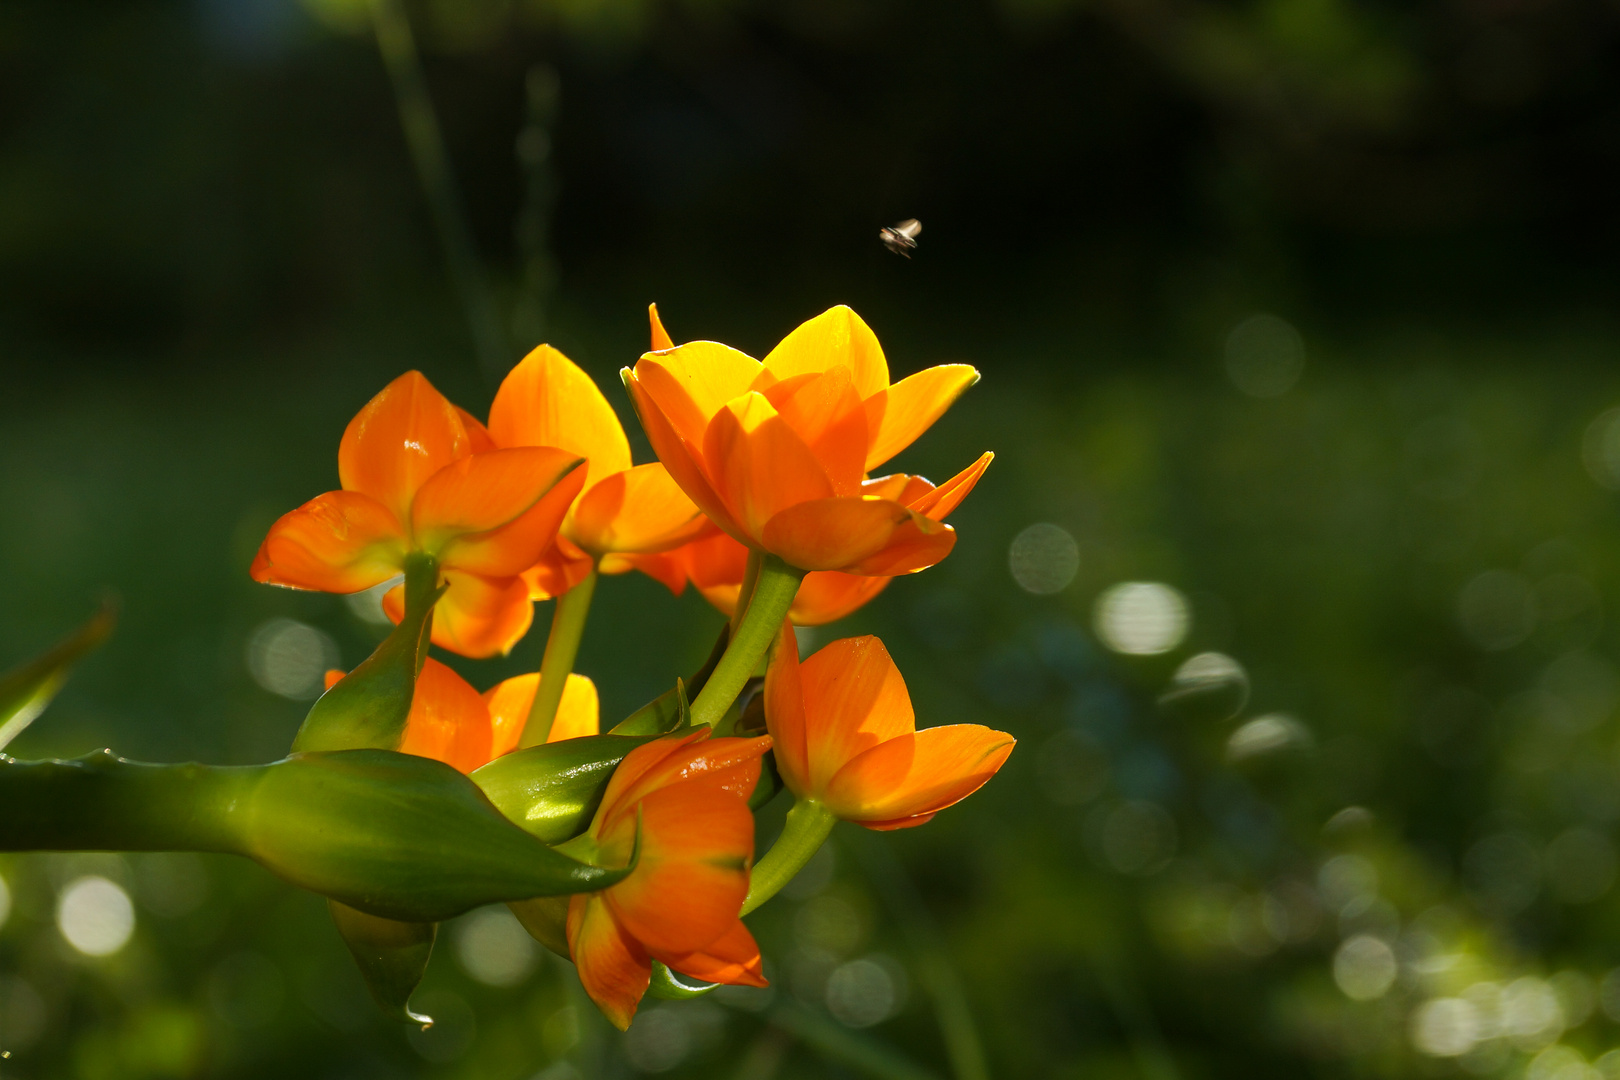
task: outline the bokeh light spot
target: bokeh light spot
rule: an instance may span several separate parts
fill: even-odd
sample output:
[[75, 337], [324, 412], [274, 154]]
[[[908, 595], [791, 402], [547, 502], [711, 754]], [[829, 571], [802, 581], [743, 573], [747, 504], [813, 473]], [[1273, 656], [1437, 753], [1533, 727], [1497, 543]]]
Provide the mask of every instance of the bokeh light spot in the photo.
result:
[[1018, 533], [1009, 546], [1008, 562], [1010, 571], [1017, 584], [1026, 591], [1038, 595], [1056, 594], [1069, 585], [1078, 571], [1080, 558], [1078, 544], [1069, 532], [1056, 524], [1040, 523], [1029, 526]]
[[1275, 398], [1287, 393], [1299, 379], [1305, 363], [1305, 348], [1303, 338], [1294, 326], [1278, 316], [1263, 313], [1250, 316], [1235, 326], [1227, 337], [1224, 354], [1226, 372], [1233, 384], [1244, 394], [1258, 398]]
[[101, 876], [85, 876], [72, 881], [61, 895], [56, 912], [59, 931], [72, 947], [88, 956], [108, 956], [121, 950], [132, 936], [135, 923], [134, 909], [128, 894], [117, 884]]
[[323, 692], [325, 671], [340, 664], [340, 654], [335, 642], [320, 630], [292, 619], [277, 618], [266, 621], [250, 637], [247, 650], [247, 665], [254, 680], [266, 691], [295, 700], [313, 700]]
[[1185, 638], [1189, 622], [1188, 607], [1182, 595], [1170, 586], [1155, 582], [1122, 582], [1111, 587], [1098, 597], [1095, 608], [1095, 624], [1098, 635], [1107, 646], [1117, 652], [1132, 655], [1157, 655], [1175, 648]]
[[0, 876], [0, 928], [4, 927], [9, 917], [12, 905], [10, 891], [4, 878]]
[[467, 974], [477, 981], [491, 986], [508, 987], [519, 985], [532, 973], [539, 958], [534, 941], [506, 907], [486, 907], [470, 914], [456, 926], [455, 941], [457, 958]]
[[1387, 943], [1373, 935], [1361, 934], [1350, 938], [1340, 945], [1333, 958], [1333, 975], [1335, 982], [1346, 996], [1357, 1001], [1371, 1001], [1383, 996], [1393, 986], [1397, 973], [1397, 963], [1394, 953]]
[[895, 981], [886, 967], [870, 959], [852, 960], [838, 967], [827, 980], [826, 1001], [829, 1012], [842, 1023], [853, 1028], [870, 1027], [888, 1018], [895, 1011], [897, 1000]]
[[1410, 1030], [1413, 1045], [1422, 1053], [1437, 1057], [1457, 1057], [1467, 1053], [1474, 1048], [1481, 1036], [1481, 1024], [1478, 1009], [1464, 998], [1450, 997], [1427, 1001], [1413, 1012]]
[[1248, 721], [1234, 731], [1227, 741], [1227, 759], [1235, 763], [1292, 749], [1304, 749], [1312, 744], [1309, 730], [1297, 719], [1282, 713], [1271, 713]]
[[1458, 622], [1465, 635], [1479, 648], [1486, 651], [1504, 651], [1521, 643], [1534, 631], [1538, 616], [1537, 600], [1530, 583], [1518, 574], [1500, 570], [1482, 572], [1468, 582], [1459, 595], [1457, 606]]

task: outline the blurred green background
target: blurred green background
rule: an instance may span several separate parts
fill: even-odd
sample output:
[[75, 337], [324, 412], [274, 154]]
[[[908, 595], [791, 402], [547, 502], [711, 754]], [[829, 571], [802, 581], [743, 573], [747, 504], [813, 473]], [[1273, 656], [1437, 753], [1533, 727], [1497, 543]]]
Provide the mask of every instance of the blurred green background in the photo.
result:
[[[1614, 245], [1620, 228], [1620, 10], [1587, 0], [1091, 0], [428, 0], [375, 10], [409, 19], [415, 53], [360, 0], [14, 0], [0, 7], [0, 376], [0, 666], [31, 656], [116, 592], [123, 623], [10, 753], [254, 762], [283, 754], [326, 664], [354, 665], [381, 635], [362, 604], [254, 586], [245, 569], [274, 516], [333, 485], [341, 427], [374, 391], [411, 366], [477, 413], [523, 349], [550, 340], [596, 375], [648, 458], [614, 374], [646, 346], [645, 304], [657, 300], [674, 339], [714, 338], [760, 355], [801, 319], [846, 301], [875, 326], [897, 375], [945, 360], [976, 363], [985, 379], [895, 467], [943, 479], [989, 448], [998, 460], [959, 513], [956, 553], [811, 639], [879, 632], [905, 672], [922, 723], [988, 722], [1021, 740], [1008, 766], [980, 794], [919, 830], [877, 836], [845, 827], [795, 887], [753, 917], [774, 990], [648, 1005], [627, 1037], [597, 1019], [566, 966], [534, 949], [499, 908], [448, 924], [418, 1003], [441, 1023], [406, 1032], [373, 1008], [319, 901], [226, 857], [29, 856], [0, 863], [0, 1078], [361, 1078], [798, 1077], [1620, 1077], [1620, 666], [1620, 412]], [[613, 721], [698, 664], [720, 620], [698, 600], [632, 576], [603, 583], [580, 658]], [[444, 154], [413, 155], [400, 123], [424, 87], [442, 126]], [[480, 688], [539, 661], [535, 634], [506, 661], [456, 664]], [[916, 215], [926, 226], [910, 262], [881, 249], [877, 228]], [[1241, 683], [1252, 691], [1234, 716], [1188, 688]]]

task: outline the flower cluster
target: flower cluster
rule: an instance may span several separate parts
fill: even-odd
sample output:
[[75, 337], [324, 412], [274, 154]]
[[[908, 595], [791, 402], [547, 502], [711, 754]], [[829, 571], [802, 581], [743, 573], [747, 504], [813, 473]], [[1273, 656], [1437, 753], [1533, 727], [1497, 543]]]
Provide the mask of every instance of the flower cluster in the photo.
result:
[[[877, 830], [917, 826], [985, 784], [1012, 751], [1012, 737], [974, 724], [917, 729], [904, 680], [877, 638], [836, 640], [800, 664], [792, 626], [833, 622], [871, 600], [895, 577], [924, 570], [949, 555], [957, 535], [945, 521], [991, 463], [988, 453], [940, 486], [909, 474], [869, 475], [917, 439], [979, 376], [970, 366], [944, 364], [893, 383], [878, 339], [853, 311], [839, 306], [799, 326], [761, 361], [713, 341], [674, 345], [651, 309], [652, 347], [622, 377], [658, 461], [636, 465], [614, 409], [586, 373], [553, 347], [538, 346], [504, 378], [484, 423], [447, 400], [419, 372], [406, 372], [370, 401], [347, 427], [339, 447], [339, 486], [277, 520], [252, 563], [256, 581], [347, 594], [405, 579], [385, 595], [384, 608], [400, 629], [353, 674], [333, 673], [305, 728], [319, 727], [339, 705], [364, 714], [313, 749], [368, 746], [438, 760], [471, 777], [506, 818], [580, 863], [617, 871], [612, 881], [520, 913], [533, 933], [573, 957], [585, 989], [615, 1024], [627, 1027], [661, 964], [691, 983], [764, 984], [758, 947], [741, 919], [799, 871], [839, 819]], [[702, 673], [605, 734], [594, 684], [571, 669], [598, 577], [636, 570], [679, 592], [690, 583], [729, 619], [724, 648]], [[473, 659], [508, 653], [531, 627], [535, 601], [557, 600], [542, 668], [479, 692], [421, 642]], [[784, 835], [755, 865], [751, 800], [758, 801], [765, 754], [795, 801]], [[738, 706], [744, 688], [764, 670], [764, 731]], [[559, 811], [556, 792], [597, 775], [601, 785]]]

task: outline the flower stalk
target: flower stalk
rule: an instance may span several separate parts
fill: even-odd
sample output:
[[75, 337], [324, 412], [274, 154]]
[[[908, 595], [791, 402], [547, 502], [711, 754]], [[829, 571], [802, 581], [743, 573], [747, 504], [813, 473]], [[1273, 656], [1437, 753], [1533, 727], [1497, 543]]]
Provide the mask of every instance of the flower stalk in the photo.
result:
[[787, 885], [811, 859], [829, 836], [838, 819], [816, 800], [800, 798], [789, 811], [783, 830], [769, 851], [753, 868], [750, 878], [750, 887], [741, 911], [743, 915], [751, 913]]
[[756, 670], [780, 630], [794, 599], [804, 572], [790, 566], [774, 555], [765, 555], [761, 561], [757, 579], [746, 611], [730, 640], [726, 651], [692, 706], [692, 723], [716, 728]]
[[577, 656], [598, 579], [598, 571], [593, 567], [581, 582], [556, 600], [551, 627], [543, 655], [539, 683], [519, 745], [523, 747], [542, 745], [547, 741], [565, 688]]

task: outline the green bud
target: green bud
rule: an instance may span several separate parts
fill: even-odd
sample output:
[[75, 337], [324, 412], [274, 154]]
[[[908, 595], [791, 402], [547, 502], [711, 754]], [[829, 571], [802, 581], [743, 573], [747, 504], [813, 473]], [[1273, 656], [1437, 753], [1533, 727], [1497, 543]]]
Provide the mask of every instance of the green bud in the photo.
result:
[[427, 555], [415, 554], [407, 558], [405, 579], [406, 609], [403, 620], [370, 656], [313, 704], [293, 742], [294, 752], [340, 750], [359, 748], [395, 749], [400, 745], [408, 718], [416, 679], [427, 656], [433, 606], [444, 588], [438, 585], [438, 563]]
[[506, 818], [547, 844], [558, 844], [578, 835], [590, 822], [619, 763], [631, 750], [660, 736], [656, 735], [630, 736], [609, 734], [568, 739], [513, 751], [472, 772], [471, 779]]
[[661, 962], [654, 959], [647, 994], [652, 997], [670, 1000], [682, 1000], [703, 996], [717, 988], [719, 984], [697, 980], [674, 971]]
[[367, 914], [330, 899], [328, 904], [333, 920], [356, 962], [374, 998], [386, 1014], [420, 1024], [425, 1029], [433, 1023], [432, 1017], [410, 1011], [409, 999], [422, 978], [430, 958], [437, 932], [437, 923], [400, 922]]
[[0, 676], [0, 749], [4, 748], [46, 708], [64, 683], [71, 665], [102, 642], [110, 634], [115, 622], [115, 607], [108, 601], [98, 613], [69, 636], [46, 652]]
[[607, 888], [630, 871], [589, 866], [551, 848], [505, 819], [471, 781], [442, 762], [388, 751], [363, 749], [301, 754], [268, 766], [143, 765], [103, 752], [72, 761], [21, 762], [0, 758], [0, 850], [186, 850], [228, 852], [249, 856], [285, 880], [372, 915], [403, 921], [428, 922], [447, 918], [483, 904]]

